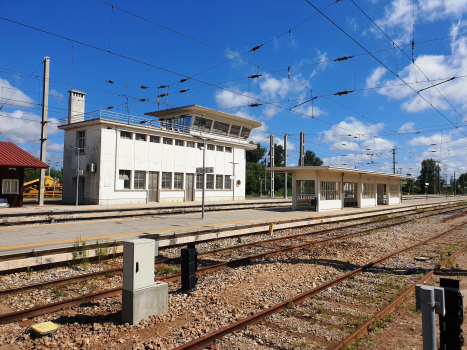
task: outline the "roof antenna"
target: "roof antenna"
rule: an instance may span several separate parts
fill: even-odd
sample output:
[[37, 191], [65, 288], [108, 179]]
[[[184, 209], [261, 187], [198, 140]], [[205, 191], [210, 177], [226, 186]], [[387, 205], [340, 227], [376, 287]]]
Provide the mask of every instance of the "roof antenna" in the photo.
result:
[[72, 45], [72, 54], [71, 67], [71, 71], [70, 86], [70, 90], [72, 90], [72, 80], [73, 70], [74, 54], [74, 45]]

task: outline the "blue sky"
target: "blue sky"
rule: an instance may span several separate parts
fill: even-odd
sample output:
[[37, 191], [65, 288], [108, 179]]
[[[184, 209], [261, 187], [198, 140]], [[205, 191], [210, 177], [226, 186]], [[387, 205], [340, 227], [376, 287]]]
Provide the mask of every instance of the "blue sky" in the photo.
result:
[[[53, 166], [62, 166], [63, 134], [57, 128], [60, 119], [67, 116], [67, 92], [71, 87], [86, 93], [86, 113], [114, 106], [114, 111], [126, 113], [125, 104], [128, 98], [129, 114], [140, 116], [149, 111], [193, 104], [209, 107], [260, 121], [263, 126], [252, 134], [252, 139], [267, 146], [269, 134], [274, 134], [278, 143], [283, 143], [282, 133], [288, 133], [289, 164], [297, 164], [299, 132], [305, 131], [306, 149], [312, 150], [328, 164], [392, 172], [392, 148], [396, 148], [397, 167], [404, 173], [418, 174], [421, 160], [431, 157], [442, 162], [445, 173], [466, 172], [467, 132], [464, 119], [467, 109], [467, 34], [467, 0], [375, 0], [309, 1], [328, 17], [326, 18], [305, 1], [259, 1], [255, 2], [189, 1], [166, 2], [109, 0], [108, 4], [97, 1], [38, 1], [3, 2], [0, 29], [3, 53], [0, 57], [0, 139], [14, 142], [35, 155], [39, 154], [42, 77], [44, 56], [51, 56], [48, 158]], [[86, 44], [77, 43], [10, 22], [15, 21]], [[443, 82], [452, 77], [456, 79], [417, 93], [421, 89]], [[169, 99], [161, 98], [158, 106], [157, 95], [169, 91]], [[340, 96], [334, 94], [345, 89], [354, 92]], [[74, 48], [72, 83], [71, 78], [72, 44]], [[290, 110], [295, 106], [309, 100], [311, 96], [318, 98]], [[345, 56], [355, 56], [339, 62], [333, 60]], [[247, 79], [253, 74], [262, 74], [258, 79]], [[247, 107], [253, 103], [262, 103], [260, 107]], [[412, 64], [412, 39], [415, 43]], [[264, 45], [256, 51], [250, 50], [258, 45]], [[157, 89], [162, 85], [169, 85], [168, 89]]]

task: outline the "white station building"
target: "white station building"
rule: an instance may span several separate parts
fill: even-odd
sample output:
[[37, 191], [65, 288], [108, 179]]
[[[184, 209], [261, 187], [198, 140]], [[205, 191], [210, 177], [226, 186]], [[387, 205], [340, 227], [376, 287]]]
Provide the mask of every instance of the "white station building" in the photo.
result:
[[268, 170], [272, 170], [276, 173], [292, 173], [292, 178], [293, 210], [308, 210], [320, 212], [332, 210], [342, 210], [346, 208], [364, 208], [375, 207], [379, 205], [393, 205], [401, 203], [401, 181], [405, 179], [416, 179], [411, 176], [347, 168], [327, 166], [294, 166], [292, 167], [283, 167], [265, 168]]
[[203, 168], [203, 152], [205, 155], [205, 166], [214, 169], [205, 175], [205, 201], [240, 200], [245, 198], [245, 184], [246, 150], [255, 149], [256, 145], [249, 144], [248, 139], [252, 129], [261, 126], [259, 122], [195, 105], [147, 113], [145, 117], [137, 117], [104, 110], [85, 114], [85, 93], [75, 90], [70, 90], [68, 117], [58, 128], [65, 131], [63, 170], [63, 202], [72, 203], [76, 202], [77, 188], [78, 158], [80, 171], [78, 189], [78, 200], [80, 204], [126, 204], [156, 202], [163, 203], [201, 201], [204, 175], [196, 173], [196, 168]]

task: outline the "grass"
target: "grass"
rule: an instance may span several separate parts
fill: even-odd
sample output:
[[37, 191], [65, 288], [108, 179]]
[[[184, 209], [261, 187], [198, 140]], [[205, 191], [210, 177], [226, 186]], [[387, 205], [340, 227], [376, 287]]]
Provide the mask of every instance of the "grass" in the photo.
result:
[[84, 268], [86, 269], [89, 264], [89, 259], [87, 256], [87, 251], [86, 240], [82, 240], [80, 235], [80, 238], [76, 238], [73, 244], [73, 247], [72, 260], [67, 263], [70, 267], [74, 266], [78, 264], [78, 260], [81, 259], [81, 262]]
[[96, 244], [97, 246], [96, 250], [96, 254], [98, 258], [98, 262], [100, 263], [108, 257], [108, 243], [103, 241], [104, 240], [96, 240]]
[[421, 313], [421, 310], [417, 310], [415, 306], [413, 306], [410, 311], [415, 314]]
[[57, 299], [61, 297], [67, 297], [68, 295], [68, 293], [64, 291], [62, 286], [56, 287], [55, 286], [50, 288], [50, 292], [55, 295], [56, 300]]
[[33, 272], [33, 268], [28, 266], [26, 269], [26, 272], [28, 276], [32, 276], [31, 275]]
[[267, 290], [263, 290], [262, 293], [265, 297], [268, 293]]
[[294, 303], [291, 301], [289, 301], [287, 305], [287, 309], [294, 309], [295, 307]]
[[115, 274], [115, 272], [107, 272], [105, 275], [106, 278], [112, 278]]
[[378, 220], [382, 220], [389, 219], [389, 216], [387, 215], [381, 215], [377, 217]]
[[174, 274], [179, 272], [179, 268], [174, 266], [168, 265], [167, 266], [158, 268], [156, 268], [156, 273], [162, 275], [169, 275]]
[[439, 253], [440, 255], [440, 260], [443, 261], [445, 260], [445, 252], [444, 251], [440, 251]]

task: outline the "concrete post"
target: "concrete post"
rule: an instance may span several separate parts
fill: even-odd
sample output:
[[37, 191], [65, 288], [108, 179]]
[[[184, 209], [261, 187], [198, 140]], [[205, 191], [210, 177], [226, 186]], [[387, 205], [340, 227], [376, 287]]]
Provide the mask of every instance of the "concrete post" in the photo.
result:
[[[275, 139], [273, 134], [271, 134], [270, 137], [270, 167], [273, 169], [274, 167], [274, 151], [275, 151], [274, 147], [275, 143]], [[270, 172], [270, 196], [271, 198], [274, 197], [274, 170], [272, 170]]]
[[[287, 136], [290, 136], [287, 134], [281, 134], [284, 135], [284, 167], [287, 167]], [[287, 173], [284, 173], [284, 197], [286, 200], [287, 196]]]
[[423, 350], [436, 350], [436, 334], [435, 311], [435, 297], [433, 288], [422, 286], [420, 290], [422, 317], [422, 328], [423, 346]]
[[[46, 161], [46, 143], [47, 139], [48, 107], [49, 81], [50, 58], [45, 56], [44, 61], [44, 69], [43, 90], [42, 113], [41, 140], [40, 160], [45, 163]], [[45, 175], [45, 168], [40, 168], [39, 185], [39, 193], [38, 204], [43, 206], [44, 202], [44, 197]]]

